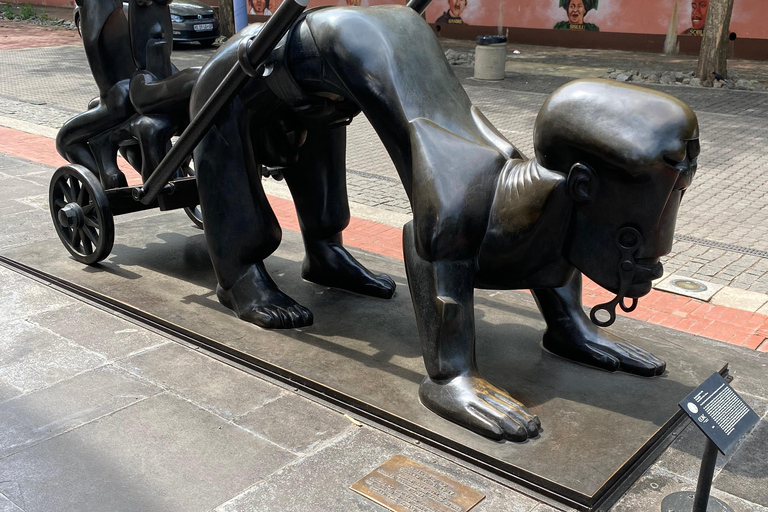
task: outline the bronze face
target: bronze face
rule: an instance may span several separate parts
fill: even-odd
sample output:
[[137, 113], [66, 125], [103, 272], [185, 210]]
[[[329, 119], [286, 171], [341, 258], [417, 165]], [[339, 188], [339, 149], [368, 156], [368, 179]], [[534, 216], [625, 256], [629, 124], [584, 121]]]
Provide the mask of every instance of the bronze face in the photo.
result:
[[683, 193], [695, 171], [698, 152], [698, 125], [694, 112], [686, 105], [670, 96], [646, 89], [605, 81], [575, 81], [557, 90], [543, 106], [536, 123], [536, 157], [545, 167], [565, 173], [572, 172], [570, 166], [580, 162], [594, 172], [590, 197], [576, 201], [572, 220], [573, 230], [567, 243], [566, 256], [571, 263], [600, 285], [614, 292], [620, 287], [617, 269], [621, 259], [621, 250], [615, 234], [624, 227], [634, 227], [640, 236], [633, 253], [636, 268], [627, 297], [639, 297], [651, 290], [651, 281], [661, 276], [662, 268], [658, 259], [670, 251], [677, 209]]

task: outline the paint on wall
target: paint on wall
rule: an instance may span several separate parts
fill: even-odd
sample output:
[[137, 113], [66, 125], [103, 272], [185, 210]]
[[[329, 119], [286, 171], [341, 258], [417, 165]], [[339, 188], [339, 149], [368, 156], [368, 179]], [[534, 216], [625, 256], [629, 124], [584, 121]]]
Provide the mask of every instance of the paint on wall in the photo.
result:
[[585, 20], [586, 16], [589, 12], [598, 8], [598, 0], [560, 0], [559, 7], [563, 8], [565, 12], [566, 20], [557, 22], [554, 26], [555, 30], [599, 31], [599, 27], [595, 23], [590, 23]]
[[709, 4], [709, 0], [692, 0], [691, 7], [690, 27], [682, 33], [697, 36], [702, 36]]
[[[428, 22], [440, 25], [453, 25], [458, 24], [497, 27], [501, 18], [503, 26], [511, 27], [639, 34], [666, 34], [668, 29], [675, 2], [679, 2], [678, 34], [701, 35], [706, 19], [706, 14], [710, 0], [433, 0], [425, 12]], [[761, 22], [760, 9], [768, 0], [735, 0], [730, 30], [742, 38], [768, 39], [768, 24]], [[310, 0], [310, 7], [325, 5], [340, 5], [371, 6], [386, 4], [404, 4], [406, 0]], [[271, 15], [282, 0], [248, 0], [250, 13]]]

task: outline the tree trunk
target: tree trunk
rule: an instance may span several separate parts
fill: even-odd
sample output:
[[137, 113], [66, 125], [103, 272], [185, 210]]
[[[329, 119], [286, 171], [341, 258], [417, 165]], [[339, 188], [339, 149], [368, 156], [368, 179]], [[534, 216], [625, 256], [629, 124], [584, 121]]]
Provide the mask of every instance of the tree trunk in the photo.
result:
[[678, 53], [677, 32], [679, 8], [678, 9], [679, 1], [675, 0], [673, 9], [673, 13], [669, 25], [668, 30], [664, 44], [664, 54], [669, 55], [673, 55]]
[[734, 0], [710, 0], [701, 44], [696, 75], [701, 81], [703, 85], [711, 86], [715, 78], [713, 71], [725, 79], [727, 75], [727, 53], [729, 29]]
[[234, 9], [233, 0], [219, 0], [219, 26], [221, 35], [228, 38], [235, 34], [235, 30]]

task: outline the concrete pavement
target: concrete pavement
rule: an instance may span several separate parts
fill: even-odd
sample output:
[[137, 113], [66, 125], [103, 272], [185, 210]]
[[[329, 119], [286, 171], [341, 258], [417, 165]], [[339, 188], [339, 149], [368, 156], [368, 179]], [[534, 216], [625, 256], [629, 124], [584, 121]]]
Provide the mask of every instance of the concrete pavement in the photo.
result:
[[[373, 424], [358, 425], [338, 410], [261, 376], [252, 375], [201, 352], [13, 271], [0, 267], [3, 333], [0, 341], [0, 510], [382, 510], [346, 487], [397, 452], [405, 454], [489, 496], [476, 510], [550, 511], [553, 505], [523, 494], [451, 459]], [[678, 86], [663, 89], [713, 107], [712, 112], [699, 108], [703, 144], [700, 171], [683, 204], [674, 253], [665, 262], [667, 270], [727, 285], [722, 304], [713, 306], [656, 292], [656, 325], [674, 317], [695, 322], [700, 318], [719, 333], [754, 326], [749, 333], [752, 350], [763, 345], [768, 283], [765, 180], [760, 177], [768, 158], [763, 148], [766, 128], [765, 94], [685, 89]], [[1, 246], [29, 243], [29, 226], [50, 231], [45, 189], [56, 162], [44, 140], [26, 137], [30, 134], [49, 138], [65, 119], [80, 111], [95, 92], [81, 49], [76, 45], [0, 51], [0, 139]], [[395, 257], [398, 247], [381, 245], [382, 232], [393, 240], [410, 211], [388, 157], [366, 121], [357, 119], [350, 130], [348, 163], [353, 215], [382, 227], [375, 236], [369, 224], [360, 224], [358, 246]], [[764, 420], [733, 457], [721, 460], [716, 481], [719, 496], [740, 511], [768, 511], [765, 417], [768, 407], [766, 356], [749, 349], [722, 346], [750, 362], [734, 383]], [[538, 74], [533, 81], [511, 71], [504, 82], [486, 85], [469, 79], [469, 69], [456, 69], [471, 98], [501, 131], [529, 155], [533, 119], [547, 92], [568, 76]], [[693, 487], [702, 443], [699, 433], [689, 428], [613, 510], [657, 510], [666, 493]], [[179, 67], [201, 62], [209, 53], [191, 48], [175, 54]], [[288, 198], [282, 184], [269, 181], [268, 192], [277, 197]], [[600, 291], [587, 289], [597, 301]], [[118, 221], [136, 222], [136, 215]]]

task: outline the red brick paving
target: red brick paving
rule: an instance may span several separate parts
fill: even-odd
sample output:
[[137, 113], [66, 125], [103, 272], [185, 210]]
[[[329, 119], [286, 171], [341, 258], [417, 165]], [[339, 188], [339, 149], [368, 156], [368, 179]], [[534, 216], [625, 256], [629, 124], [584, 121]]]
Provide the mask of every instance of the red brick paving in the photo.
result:
[[[68, 163], [57, 152], [54, 139], [0, 126], [0, 153], [25, 159], [37, 163], [57, 168]], [[124, 172], [130, 186], [142, 183], [140, 176], [122, 157], [118, 156], [118, 166]]]
[[39, 26], [26, 23], [7, 21], [0, 21], [0, 50], [18, 49], [81, 44], [81, 40], [76, 30]]
[[[732, 308], [709, 304], [693, 299], [656, 290], [652, 290], [648, 295], [640, 299], [638, 306], [634, 312], [621, 314], [635, 319], [763, 352], [768, 352], [768, 316]], [[346, 245], [389, 257], [402, 260], [402, 230], [363, 219], [353, 218], [344, 233], [344, 241]], [[55, 150], [55, 142], [51, 139], [7, 128], [0, 127], [0, 153], [55, 167], [65, 163]], [[284, 230], [299, 231], [299, 224], [292, 201], [271, 196], [269, 200]], [[612, 300], [614, 295], [585, 278], [583, 300], [585, 306], [589, 307]], [[123, 161], [121, 167], [125, 171], [131, 186], [140, 183], [140, 176]]]

